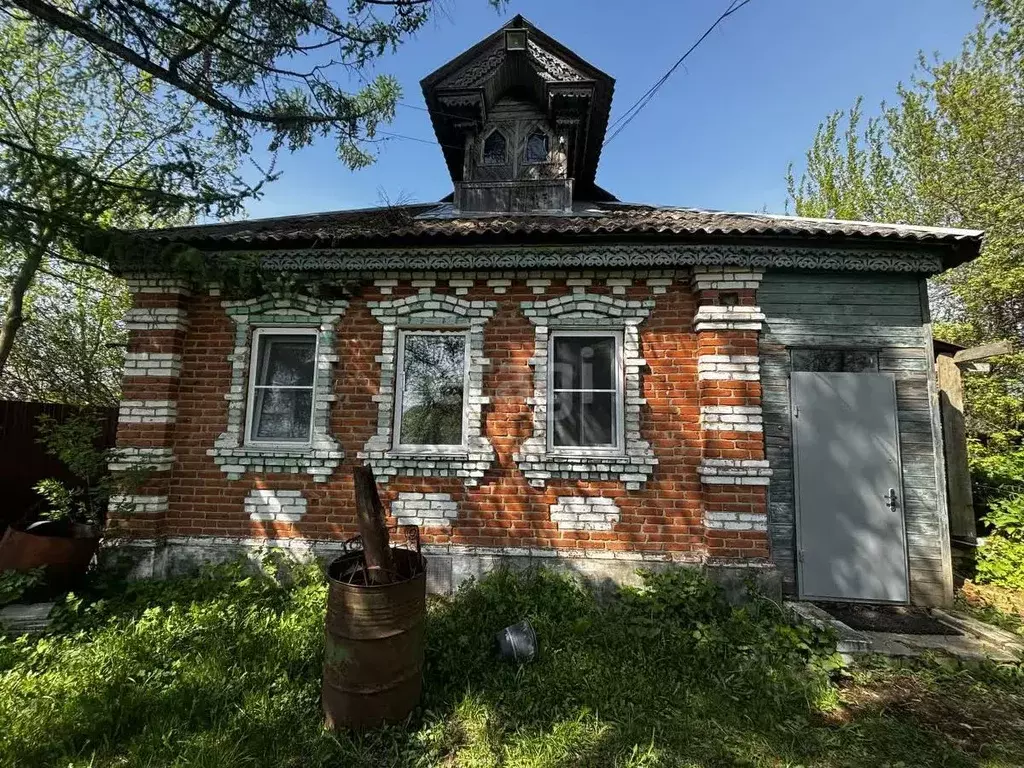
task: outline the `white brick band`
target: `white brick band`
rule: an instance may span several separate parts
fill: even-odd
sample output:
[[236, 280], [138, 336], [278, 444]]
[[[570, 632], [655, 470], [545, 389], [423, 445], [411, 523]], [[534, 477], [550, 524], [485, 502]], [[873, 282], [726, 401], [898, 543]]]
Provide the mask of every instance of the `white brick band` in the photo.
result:
[[735, 305], [731, 306], [704, 305], [699, 307], [694, 317], [694, 328], [696, 332], [718, 330], [755, 331], [760, 331], [766, 318], [760, 307]]
[[138, 331], [169, 330], [184, 331], [187, 327], [187, 311], [177, 307], [160, 307], [156, 308], [134, 308], [128, 311], [125, 316], [125, 322], [128, 329]]
[[161, 423], [174, 423], [177, 415], [177, 402], [168, 400], [126, 400], [120, 402], [118, 424]]
[[767, 518], [766, 514], [750, 513], [705, 511], [704, 516], [704, 524], [706, 528], [711, 529], [731, 531], [767, 531]]
[[122, 447], [116, 449], [112, 459], [108, 464], [108, 468], [112, 471], [122, 471], [138, 469], [154, 471], [166, 471], [172, 468], [174, 460], [173, 450], [169, 447]]
[[307, 501], [302, 495], [302, 491], [292, 490], [280, 490], [254, 489], [246, 497], [244, 503], [244, 510], [248, 513], [251, 520], [259, 522], [297, 522], [305, 515], [307, 508]]
[[452, 523], [458, 516], [458, 506], [449, 494], [439, 493], [423, 493], [401, 492], [391, 506], [391, 512], [399, 525], [411, 525], [437, 527], [451, 527]]
[[550, 520], [556, 523], [560, 530], [595, 531], [611, 531], [620, 518], [620, 510], [612, 499], [600, 497], [559, 496], [556, 504], [549, 505]]
[[703, 430], [714, 430], [752, 432], [763, 432], [763, 418], [761, 406], [736, 406], [728, 405], [724, 406], [702, 405], [700, 409], [700, 419]]
[[768, 460], [750, 460], [716, 459], [704, 458], [698, 468], [698, 473], [703, 484], [734, 485], [769, 485], [772, 474]]
[[760, 381], [759, 357], [748, 355], [699, 355], [698, 360], [698, 380], [707, 380]]
[[181, 278], [170, 278], [147, 277], [140, 275], [128, 275], [125, 280], [131, 293], [159, 294], [173, 294], [185, 296], [190, 295], [189, 284]]
[[179, 377], [181, 372], [182, 359], [180, 354], [168, 353], [130, 352], [125, 356], [124, 376]]
[[742, 267], [712, 267], [694, 266], [692, 281], [694, 290], [723, 290], [758, 289], [763, 275], [763, 271]]
[[164, 495], [112, 495], [109, 500], [108, 507], [108, 512], [122, 515], [135, 513], [142, 514], [153, 514], [166, 512], [168, 508], [168, 497]]

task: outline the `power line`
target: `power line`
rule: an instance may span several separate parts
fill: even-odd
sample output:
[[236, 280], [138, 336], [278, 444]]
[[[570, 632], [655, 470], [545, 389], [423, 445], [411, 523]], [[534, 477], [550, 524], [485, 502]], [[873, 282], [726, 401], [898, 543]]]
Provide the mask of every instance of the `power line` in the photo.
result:
[[606, 146], [620, 134], [653, 99], [657, 93], [689, 55], [700, 46], [707, 37], [728, 17], [742, 8], [752, 0], [743, 0], [737, 4], [737, 0], [731, 0], [729, 6], [687, 51], [674, 63], [670, 69], [621, 116], [610, 125], [608, 130], [613, 130], [612, 134], [607, 138], [602, 146]]

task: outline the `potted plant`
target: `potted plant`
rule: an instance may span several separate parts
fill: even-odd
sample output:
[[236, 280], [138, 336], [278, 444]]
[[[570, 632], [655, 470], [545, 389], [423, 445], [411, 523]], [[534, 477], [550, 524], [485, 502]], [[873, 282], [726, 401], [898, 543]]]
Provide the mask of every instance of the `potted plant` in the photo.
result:
[[110, 501], [115, 495], [124, 495], [127, 487], [133, 487], [141, 480], [136, 477], [112, 476], [107, 468], [112, 450], [100, 446], [102, 423], [92, 411], [84, 410], [60, 423], [46, 415], [39, 422], [40, 440], [50, 453], [63, 462], [80, 482], [72, 487], [52, 477], [37, 483], [36, 490], [47, 503], [39, 521], [9, 526], [0, 543], [0, 572], [9, 570], [25, 572], [45, 567], [48, 583], [57, 588], [69, 586], [85, 573], [99, 545]]

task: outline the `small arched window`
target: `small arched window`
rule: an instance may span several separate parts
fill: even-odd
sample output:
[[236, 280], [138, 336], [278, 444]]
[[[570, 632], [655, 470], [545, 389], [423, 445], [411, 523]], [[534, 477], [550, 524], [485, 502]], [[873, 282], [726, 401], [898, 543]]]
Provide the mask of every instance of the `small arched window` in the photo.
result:
[[507, 140], [503, 133], [499, 130], [494, 130], [485, 138], [483, 146], [483, 156], [482, 160], [485, 165], [501, 165], [507, 163]]
[[548, 162], [549, 152], [549, 137], [544, 131], [537, 129], [528, 137], [525, 152], [525, 162], [533, 164]]

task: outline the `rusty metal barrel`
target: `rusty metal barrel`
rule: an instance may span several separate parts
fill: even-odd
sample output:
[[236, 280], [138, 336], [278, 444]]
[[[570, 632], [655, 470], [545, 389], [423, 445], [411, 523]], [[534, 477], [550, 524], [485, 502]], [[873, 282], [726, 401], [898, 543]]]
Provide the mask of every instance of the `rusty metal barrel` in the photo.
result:
[[328, 566], [328, 597], [322, 699], [326, 725], [330, 728], [366, 729], [404, 720], [417, 704], [422, 688], [426, 596], [425, 561], [419, 552], [397, 548], [392, 550], [398, 577], [393, 583], [376, 585], [359, 578], [363, 554], [357, 551], [344, 554]]

